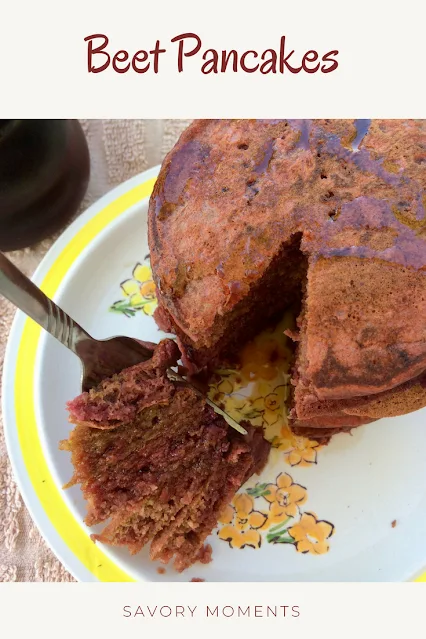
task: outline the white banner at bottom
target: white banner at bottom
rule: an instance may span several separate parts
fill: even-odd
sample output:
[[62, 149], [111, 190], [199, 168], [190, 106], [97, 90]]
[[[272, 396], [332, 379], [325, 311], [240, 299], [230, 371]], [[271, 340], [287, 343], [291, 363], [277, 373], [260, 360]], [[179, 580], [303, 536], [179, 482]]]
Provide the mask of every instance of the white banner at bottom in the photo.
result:
[[416, 635], [423, 622], [426, 587], [423, 583], [296, 583], [156, 583], [122, 584], [13, 583], [0, 585], [0, 634], [4, 637], [12, 635], [42, 636], [46, 639], [75, 639], [95, 637], [110, 638], [124, 636], [128, 639], [152, 633], [157, 637], [169, 637], [172, 633], [186, 638], [217, 639], [221, 635], [255, 639], [265, 635], [281, 637], [287, 632], [300, 639], [325, 636], [329, 639], [335, 637], [386, 636], [386, 638]]

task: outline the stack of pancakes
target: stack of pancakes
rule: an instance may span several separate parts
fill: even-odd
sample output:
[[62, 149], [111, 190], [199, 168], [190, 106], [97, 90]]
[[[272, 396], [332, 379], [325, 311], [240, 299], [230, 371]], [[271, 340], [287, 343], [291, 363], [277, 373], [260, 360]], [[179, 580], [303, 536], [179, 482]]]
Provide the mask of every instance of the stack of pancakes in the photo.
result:
[[292, 380], [294, 388], [291, 411], [293, 429], [306, 434], [327, 435], [384, 417], [404, 414], [426, 405], [426, 133], [425, 121], [289, 120], [205, 120], [192, 123], [164, 162], [150, 202], [149, 239], [152, 265], [159, 303], [156, 319], [160, 326], [177, 334], [186, 365], [193, 373], [222, 361], [292, 304], [299, 304], [298, 329], [291, 334], [297, 345]]

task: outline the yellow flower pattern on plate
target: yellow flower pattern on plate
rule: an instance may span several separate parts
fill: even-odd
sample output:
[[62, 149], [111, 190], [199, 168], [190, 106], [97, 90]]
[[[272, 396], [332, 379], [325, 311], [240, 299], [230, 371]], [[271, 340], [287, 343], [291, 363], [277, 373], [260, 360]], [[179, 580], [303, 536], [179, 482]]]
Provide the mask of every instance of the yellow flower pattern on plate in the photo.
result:
[[124, 299], [117, 301], [110, 307], [110, 311], [122, 313], [128, 317], [133, 317], [137, 311], [141, 311], [150, 316], [153, 314], [157, 306], [155, 285], [153, 281], [151, 269], [148, 263], [143, 264], [137, 263], [132, 272], [132, 277], [122, 282], [120, 286], [125, 297]]
[[327, 541], [334, 532], [334, 526], [329, 522], [320, 520], [312, 513], [304, 513], [299, 522], [290, 527], [288, 530], [289, 535], [294, 539], [297, 551], [305, 554], [310, 553], [316, 555], [324, 554], [328, 552], [329, 548]]
[[216, 377], [210, 387], [210, 398], [221, 405], [236, 421], [247, 420], [254, 426], [263, 426], [266, 437], [276, 449], [283, 452], [284, 462], [291, 466], [308, 467], [317, 463], [318, 452], [322, 449], [319, 443], [304, 437], [294, 435], [289, 427], [286, 403], [289, 396], [290, 375], [289, 370], [292, 356], [285, 330], [294, 328], [294, 320], [289, 312], [274, 330], [265, 330], [242, 349], [238, 368], [217, 370]]
[[282, 523], [285, 519], [297, 517], [299, 511], [299, 507], [307, 500], [307, 493], [305, 488], [298, 484], [294, 483], [292, 477], [286, 473], [281, 473], [276, 480], [276, 484], [266, 484], [266, 489], [263, 497], [270, 503], [268, 519], [270, 524]]
[[254, 548], [260, 548], [262, 539], [261, 535], [259, 531], [265, 524], [267, 520], [267, 515], [254, 509], [254, 497], [244, 493], [238, 495], [233, 499], [232, 504], [227, 506], [218, 522], [223, 524], [218, 533], [220, 539], [228, 542], [231, 548], [243, 548], [247, 546]]
[[317, 454], [321, 447], [319, 443], [301, 436], [297, 436], [292, 433], [288, 425], [282, 427], [278, 437], [272, 442], [273, 446], [279, 450], [284, 452], [284, 460], [291, 466], [297, 466], [306, 467], [317, 463]]
[[334, 525], [327, 521], [320, 520], [312, 513], [300, 511], [300, 507], [307, 501], [308, 496], [306, 488], [294, 482], [292, 477], [287, 473], [280, 473], [277, 477], [275, 483], [258, 483], [244, 492], [236, 495], [230, 505], [226, 507], [219, 520], [220, 527], [218, 531], [219, 539], [228, 542], [231, 548], [241, 549], [247, 547], [258, 549], [262, 544], [262, 532], [266, 531], [266, 543], [292, 545], [298, 553], [320, 555], [329, 552], [328, 540], [334, 532]]

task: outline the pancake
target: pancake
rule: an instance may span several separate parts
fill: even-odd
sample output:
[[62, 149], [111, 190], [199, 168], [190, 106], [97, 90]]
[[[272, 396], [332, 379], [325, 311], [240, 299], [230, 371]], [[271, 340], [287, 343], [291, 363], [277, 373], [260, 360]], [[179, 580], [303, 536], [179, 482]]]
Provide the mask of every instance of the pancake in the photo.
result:
[[298, 333], [293, 335], [298, 344], [293, 376], [294, 395], [291, 415], [294, 427], [342, 430], [386, 416], [402, 414], [426, 405], [426, 389], [420, 381], [426, 368], [426, 216], [425, 212], [426, 152], [426, 130], [424, 121], [379, 120], [371, 121], [327, 120], [307, 121], [285, 120], [205, 120], [192, 123], [165, 159], [151, 198], [149, 213], [149, 239], [152, 269], [160, 305], [155, 318], [160, 326], [177, 334], [186, 365], [193, 373], [223, 361], [294, 302], [301, 304]]
[[263, 431], [247, 425], [248, 434], [244, 437], [232, 429], [221, 416], [216, 414], [191, 387], [170, 381], [166, 373], [167, 367], [176, 365], [180, 352], [172, 340], [165, 340], [156, 347], [150, 360], [125, 370], [68, 403], [70, 420], [75, 426], [68, 439], [61, 443], [61, 449], [70, 451], [75, 473], [68, 486], [79, 483], [88, 506], [85, 522], [90, 526], [110, 520], [100, 532], [91, 536], [94, 540], [115, 546], [126, 546], [132, 554], [139, 552], [145, 545], [150, 544], [150, 557], [165, 563], [173, 560], [175, 569], [182, 571], [196, 561], [207, 561], [209, 554], [204, 547], [205, 540], [215, 526], [220, 515], [243, 483], [254, 473], [260, 472], [268, 457], [270, 445], [263, 437]]

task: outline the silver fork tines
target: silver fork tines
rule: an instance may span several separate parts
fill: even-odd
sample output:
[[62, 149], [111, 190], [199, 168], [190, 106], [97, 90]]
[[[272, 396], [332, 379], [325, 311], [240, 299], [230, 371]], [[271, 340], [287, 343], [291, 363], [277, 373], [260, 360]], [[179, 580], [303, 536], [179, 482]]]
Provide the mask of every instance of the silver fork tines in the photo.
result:
[[[82, 364], [82, 390], [87, 391], [102, 380], [126, 368], [147, 360], [152, 356], [152, 351], [141, 343], [128, 337], [120, 336], [102, 340], [96, 340], [49, 298], [29, 279], [0, 252], [0, 293], [70, 350], [78, 356]], [[224, 417], [228, 424], [243, 435], [248, 432], [208, 398], [185, 379], [171, 370], [175, 380], [189, 385], [219, 414]]]

